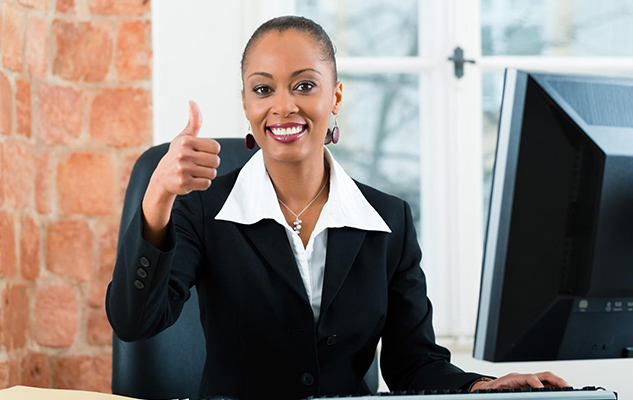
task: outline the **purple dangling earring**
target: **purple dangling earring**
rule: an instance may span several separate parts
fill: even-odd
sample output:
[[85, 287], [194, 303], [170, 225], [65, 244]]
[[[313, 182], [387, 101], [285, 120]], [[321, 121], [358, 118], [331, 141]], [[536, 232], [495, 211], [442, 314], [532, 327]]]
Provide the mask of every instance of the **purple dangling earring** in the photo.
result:
[[339, 129], [337, 123], [337, 118], [335, 115], [335, 125], [332, 130], [332, 136], [331, 140], [334, 144], [338, 143], [340, 135]]
[[252, 134], [252, 130], [250, 125], [249, 123], [249, 128], [245, 138], [245, 147], [249, 150], [253, 150], [255, 146], [255, 139], [253, 135]]
[[328, 128], [324, 144], [334, 143], [335, 144], [338, 142], [340, 135], [339, 129], [337, 123], [337, 117], [335, 114], [335, 125], [332, 129]]

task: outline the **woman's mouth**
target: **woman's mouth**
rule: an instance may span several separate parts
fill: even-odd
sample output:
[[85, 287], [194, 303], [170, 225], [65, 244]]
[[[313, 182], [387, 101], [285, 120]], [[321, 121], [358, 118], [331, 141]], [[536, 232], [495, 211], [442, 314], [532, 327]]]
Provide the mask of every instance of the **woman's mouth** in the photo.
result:
[[277, 124], [266, 127], [266, 130], [271, 137], [276, 140], [283, 143], [289, 143], [293, 142], [297, 140], [303, 136], [307, 130], [308, 125], [292, 123], [288, 123], [286, 124]]

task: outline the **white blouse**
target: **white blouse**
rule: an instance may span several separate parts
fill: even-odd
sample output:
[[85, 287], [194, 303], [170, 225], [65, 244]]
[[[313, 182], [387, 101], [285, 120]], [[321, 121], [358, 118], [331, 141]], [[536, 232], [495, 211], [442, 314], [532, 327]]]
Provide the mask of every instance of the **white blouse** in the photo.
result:
[[328, 228], [348, 227], [370, 231], [392, 232], [378, 213], [365, 198], [358, 187], [337, 162], [326, 147], [325, 152], [325, 160], [330, 166], [330, 189], [328, 199], [321, 212], [314, 229], [305, 248], [300, 238], [286, 221], [273, 186], [264, 164], [263, 155], [260, 149], [244, 166], [238, 176], [235, 184], [225, 203], [214, 219], [230, 221], [242, 224], [254, 224], [263, 219], [272, 219], [284, 227], [295, 258], [314, 314], [315, 322], [319, 320], [327, 247]]

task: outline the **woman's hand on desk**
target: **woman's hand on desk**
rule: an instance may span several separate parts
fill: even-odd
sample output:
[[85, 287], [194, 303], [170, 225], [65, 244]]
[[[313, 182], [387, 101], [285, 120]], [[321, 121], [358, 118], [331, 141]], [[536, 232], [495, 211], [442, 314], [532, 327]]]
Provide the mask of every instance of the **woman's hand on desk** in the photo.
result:
[[565, 380], [550, 372], [541, 372], [543, 373], [529, 374], [524, 374], [512, 373], [493, 380], [483, 381], [478, 381], [471, 387], [471, 391], [487, 389], [501, 389], [524, 388], [558, 387], [566, 387], [570, 386]]
[[172, 206], [177, 195], [184, 195], [196, 190], [202, 191], [208, 189], [217, 174], [216, 168], [220, 165], [219, 153], [220, 149], [219, 143], [212, 139], [197, 137], [202, 123], [202, 117], [198, 106], [195, 102], [189, 101], [189, 120], [187, 126], [171, 143], [167, 152], [159, 162], [150, 179], [142, 204], [144, 222], [143, 238], [160, 250], [163, 246], [166, 234], [166, 228], [170, 218]]

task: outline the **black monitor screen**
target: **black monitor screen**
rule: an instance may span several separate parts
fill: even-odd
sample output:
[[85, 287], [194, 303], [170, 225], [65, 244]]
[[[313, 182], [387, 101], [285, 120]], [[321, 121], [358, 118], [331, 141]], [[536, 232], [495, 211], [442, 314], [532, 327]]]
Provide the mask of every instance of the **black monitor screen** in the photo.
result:
[[633, 357], [633, 81], [608, 78], [537, 74], [507, 69], [506, 75], [483, 264], [481, 292], [474, 354], [476, 358], [494, 361], [517, 361]]

